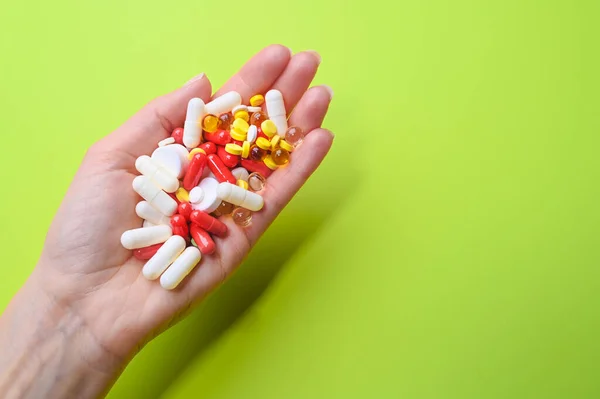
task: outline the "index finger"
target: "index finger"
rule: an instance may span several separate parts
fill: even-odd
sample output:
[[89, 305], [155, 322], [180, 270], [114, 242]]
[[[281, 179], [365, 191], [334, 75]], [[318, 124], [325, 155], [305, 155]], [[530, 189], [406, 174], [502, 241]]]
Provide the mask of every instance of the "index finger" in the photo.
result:
[[235, 91], [240, 94], [244, 103], [248, 102], [250, 97], [258, 93], [264, 93], [273, 85], [286, 68], [291, 58], [291, 50], [283, 45], [272, 45], [265, 48], [255, 55], [214, 94], [213, 99], [231, 91]]

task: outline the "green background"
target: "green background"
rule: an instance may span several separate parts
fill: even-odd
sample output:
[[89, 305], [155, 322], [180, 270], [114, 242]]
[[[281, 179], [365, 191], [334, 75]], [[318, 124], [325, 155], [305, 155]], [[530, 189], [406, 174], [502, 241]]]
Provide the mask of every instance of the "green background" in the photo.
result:
[[243, 1], [40, 0], [31, 2], [4, 2], [0, 9], [0, 67], [2, 219], [0, 310], [29, 275], [39, 255], [46, 230], [87, 147], [119, 124], [150, 99], [205, 71], [217, 87], [250, 56], [268, 43], [281, 42], [296, 51], [315, 48], [324, 58], [315, 83], [328, 83], [336, 93], [325, 125], [336, 133], [334, 147], [326, 162], [279, 218], [237, 274], [207, 300], [189, 318], [147, 346], [130, 365], [111, 393], [110, 398], [588, 398], [599, 397], [600, 273], [598, 187], [599, 175], [598, 1], [350, 1], [337, 0]]

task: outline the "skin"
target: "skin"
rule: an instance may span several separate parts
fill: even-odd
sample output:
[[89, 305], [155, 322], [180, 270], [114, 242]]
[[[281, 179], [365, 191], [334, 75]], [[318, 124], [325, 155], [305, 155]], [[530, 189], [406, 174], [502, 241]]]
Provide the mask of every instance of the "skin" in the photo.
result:
[[230, 217], [220, 218], [228, 225], [229, 233], [225, 239], [214, 239], [219, 251], [205, 258], [177, 289], [167, 292], [155, 281], [147, 281], [141, 274], [142, 262], [132, 257], [132, 252], [121, 247], [120, 236], [124, 231], [141, 226], [134, 210], [139, 198], [130, 187], [137, 173], [133, 165], [138, 156], [151, 153], [159, 141], [169, 136], [173, 129], [183, 125], [188, 100], [196, 96], [210, 102], [212, 89], [207, 76], [199, 75], [180, 88], [151, 102], [115, 131], [92, 146], [86, 155], [50, 227], [39, 262], [26, 283], [13, 299], [0, 319], [0, 396], [9, 398], [68, 397], [87, 398], [104, 396], [132, 357], [150, 340], [182, 317], [235, 270], [273, 220], [319, 165], [332, 145], [333, 133], [320, 128], [332, 97], [332, 90], [325, 86], [309, 87], [320, 63], [320, 56], [314, 52], [301, 52], [294, 55], [285, 46], [273, 45], [264, 49], [247, 62], [213, 97], [235, 89], [247, 104], [252, 95], [274, 88], [282, 91], [288, 110], [294, 110], [290, 117], [290, 125], [300, 126], [307, 134], [304, 142], [292, 155], [290, 167], [274, 171], [263, 192], [266, 207], [254, 215], [252, 225], [246, 229], [235, 226]]

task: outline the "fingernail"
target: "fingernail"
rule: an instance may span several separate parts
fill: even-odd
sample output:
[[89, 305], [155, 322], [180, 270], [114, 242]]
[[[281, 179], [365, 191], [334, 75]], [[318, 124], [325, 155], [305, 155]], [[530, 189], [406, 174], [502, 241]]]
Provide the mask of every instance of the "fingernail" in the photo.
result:
[[330, 99], [332, 99], [334, 95], [333, 89], [330, 86], [326, 85], [322, 85], [322, 87], [326, 89], [329, 93], [330, 95]]
[[332, 137], [333, 138], [335, 138], [335, 135], [332, 131], [328, 130], [327, 130]]
[[293, 56], [293, 50], [291, 48], [287, 47], [290, 53], [290, 57]]
[[306, 52], [313, 54], [317, 59], [318, 63], [319, 66], [322, 61], [322, 58], [318, 52], [314, 50], [307, 50]]
[[202, 79], [205, 75], [206, 74], [202, 73], [194, 77], [185, 83], [184, 86], [187, 86], [197, 81]]

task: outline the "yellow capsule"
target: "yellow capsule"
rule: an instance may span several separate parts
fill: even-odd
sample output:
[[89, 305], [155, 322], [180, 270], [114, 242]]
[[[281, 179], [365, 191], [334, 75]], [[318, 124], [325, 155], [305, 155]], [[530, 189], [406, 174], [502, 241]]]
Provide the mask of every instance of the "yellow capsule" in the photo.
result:
[[255, 95], [256, 96], [251, 97], [250, 102], [251, 106], [256, 107], [260, 106], [264, 103], [264, 99], [263, 95], [259, 94]]
[[225, 151], [230, 154], [235, 155], [241, 155], [242, 151], [242, 147], [236, 144], [233, 143], [229, 143], [225, 145]]
[[230, 203], [223, 201], [213, 213], [213, 216], [218, 217], [231, 214], [234, 208], [234, 205]]
[[250, 190], [257, 192], [262, 190], [266, 184], [266, 179], [259, 173], [255, 172], [250, 174], [248, 178], [248, 182]]
[[242, 147], [242, 158], [248, 158], [250, 151], [250, 142], [246, 141], [244, 141]]
[[219, 122], [219, 118], [217, 116], [210, 114], [209, 114], [204, 117], [203, 122], [203, 129], [207, 132], [212, 133], [216, 131]]
[[287, 151], [281, 148], [277, 148], [277, 149], [271, 152], [270, 156], [273, 162], [277, 165], [281, 166], [286, 165], [289, 161], [290, 157], [290, 153]]
[[175, 193], [177, 199], [181, 202], [189, 202], [189, 192], [182, 187], [179, 187]]
[[191, 160], [195, 154], [200, 153], [206, 154], [204, 150], [200, 148], [194, 148], [189, 152], [188, 159]]
[[269, 154], [263, 161], [268, 168], [272, 170], [274, 170], [278, 168], [278, 166], [273, 160]]
[[280, 140], [280, 136], [275, 134], [271, 140], [271, 149], [274, 150], [276, 149], [278, 145]]
[[293, 146], [286, 141], [284, 140], [280, 140], [279, 145], [282, 149], [284, 149], [289, 152], [292, 152], [294, 148]]
[[234, 209], [231, 215], [232, 215], [232, 220], [238, 225], [242, 227], [245, 227], [250, 225], [252, 221], [252, 213], [250, 210], [243, 208], [239, 207]]
[[246, 190], [248, 190], [248, 182], [244, 181], [246, 180], [237, 180], [237, 186], [238, 186]]
[[246, 134], [249, 128], [249, 126], [248, 122], [243, 119], [239, 118], [238, 118], [236, 119], [235, 119], [232, 125], [233, 130], [234, 130], [238, 133], [242, 133]]
[[247, 134], [243, 133], [239, 133], [235, 131], [231, 131], [230, 134], [230, 135], [234, 140], [238, 141], [242, 141], [246, 140], [247, 136]]
[[265, 120], [261, 125], [261, 128], [263, 132], [264, 133], [270, 138], [274, 136], [277, 132], [277, 128], [273, 121], [269, 120]]
[[249, 113], [246, 111], [241, 110], [243, 111], [239, 111], [233, 115], [237, 119], [242, 119], [247, 122], [249, 122]]
[[256, 141], [256, 145], [260, 148], [264, 150], [269, 150], [271, 147], [271, 142], [263, 137], [259, 137]]

